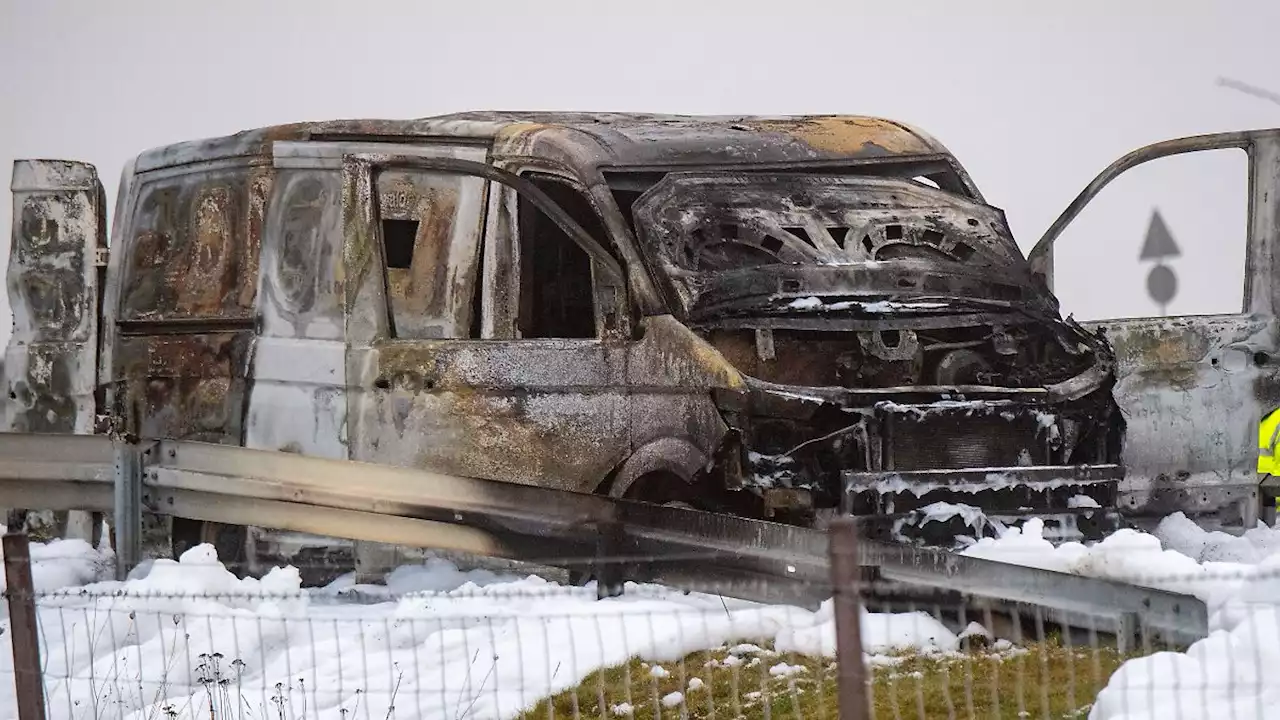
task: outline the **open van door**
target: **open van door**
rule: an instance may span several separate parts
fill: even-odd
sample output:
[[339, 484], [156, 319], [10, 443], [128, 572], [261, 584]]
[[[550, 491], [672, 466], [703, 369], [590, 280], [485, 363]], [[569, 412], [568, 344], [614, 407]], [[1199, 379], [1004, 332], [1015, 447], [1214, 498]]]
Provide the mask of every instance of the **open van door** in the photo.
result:
[[14, 163], [12, 180], [13, 214], [12, 237], [7, 274], [8, 294], [14, 321], [4, 360], [4, 430], [12, 432], [57, 433], [92, 433], [96, 412], [94, 395], [98, 336], [98, 254], [106, 248], [105, 194], [94, 167], [80, 162], [53, 160], [19, 160]]
[[1132, 516], [1157, 517], [1183, 509], [1188, 515], [1215, 516], [1225, 524], [1253, 526], [1258, 513], [1257, 436], [1259, 420], [1280, 405], [1280, 353], [1277, 349], [1275, 247], [1280, 216], [1280, 129], [1199, 136], [1158, 143], [1132, 152], [1109, 166], [1075, 199], [1028, 254], [1033, 268], [1061, 300], [1063, 315], [1072, 314], [1088, 328], [1104, 333], [1116, 352], [1115, 398], [1127, 423], [1122, 454], [1125, 476], [1120, 488], [1120, 508]]
[[[98, 410], [95, 398], [99, 330], [100, 274], [106, 248], [105, 193], [93, 165], [63, 160], [19, 160], [14, 163], [11, 186], [13, 202], [12, 232], [7, 272], [7, 290], [14, 321], [5, 352], [3, 370], [3, 424], [0, 431], [29, 433], [93, 433]], [[52, 518], [27, 518], [27, 524], [53, 523], [48, 531], [60, 537], [67, 531], [67, 513], [54, 513]], [[101, 523], [91, 528], [88, 513], [70, 513], [77, 526], [75, 534], [88, 540], [94, 538]], [[32, 498], [31, 508], [39, 508], [42, 498]]]

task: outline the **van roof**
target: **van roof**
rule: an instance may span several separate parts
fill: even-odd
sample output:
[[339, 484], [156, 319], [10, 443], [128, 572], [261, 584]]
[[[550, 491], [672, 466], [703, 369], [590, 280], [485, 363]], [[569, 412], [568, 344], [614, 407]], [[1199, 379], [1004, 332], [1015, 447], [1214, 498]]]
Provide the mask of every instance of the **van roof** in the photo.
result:
[[878, 158], [950, 155], [946, 148], [922, 131], [901, 123], [876, 117], [841, 115], [775, 116], [700, 116], [621, 113], [484, 111], [460, 113], [408, 120], [340, 120], [271, 126], [223, 137], [180, 143], [147, 151], [136, 158], [135, 172], [228, 157], [268, 154], [274, 141], [344, 140], [408, 142], [452, 139], [493, 145], [494, 156], [523, 156], [555, 158], [578, 166], [631, 168], [718, 164], [778, 164], [820, 161], [860, 161]]

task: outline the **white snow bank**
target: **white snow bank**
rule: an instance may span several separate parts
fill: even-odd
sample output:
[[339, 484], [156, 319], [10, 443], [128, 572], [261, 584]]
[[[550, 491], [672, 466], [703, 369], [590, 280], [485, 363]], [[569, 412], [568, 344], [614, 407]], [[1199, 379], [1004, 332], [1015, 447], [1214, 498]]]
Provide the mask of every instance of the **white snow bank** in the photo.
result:
[[1253, 611], [1247, 619], [1232, 630], [1219, 630], [1191, 646], [1186, 653], [1164, 652], [1126, 662], [1113, 676], [1099, 695], [1089, 716], [1091, 720], [1176, 717], [1188, 720], [1216, 720], [1223, 717], [1280, 719], [1280, 687], [1271, 679], [1270, 672], [1280, 661], [1280, 625], [1277, 608], [1273, 606]]
[[[924, 612], [912, 612], [888, 614], [871, 614], [864, 609], [862, 613], [861, 634], [864, 653], [877, 654], [906, 649], [951, 651], [957, 649], [959, 642], [958, 637], [932, 616]], [[780, 652], [792, 652], [833, 657], [835, 653], [835, 621], [832, 601], [828, 600], [813, 614], [808, 624], [793, 624], [780, 630], [775, 638], [775, 649]]]
[[[638, 657], [656, 664], [676, 662], [690, 652], [770, 639], [780, 648], [831, 656], [834, 652], [834, 621], [830, 602], [813, 612], [630, 583], [624, 596], [597, 601], [593, 587], [565, 587], [534, 577], [517, 578], [479, 571], [463, 572], [442, 559], [394, 573], [382, 596], [345, 578], [324, 589], [304, 590], [295, 568], [276, 568], [261, 579], [237, 579], [218, 562], [211, 546], [201, 544], [176, 560], [157, 560], [125, 582], [101, 582], [41, 599], [39, 610], [50, 717], [190, 718], [281, 715], [333, 718], [394, 715], [400, 718], [507, 718], [551, 694], [576, 685], [590, 672]], [[863, 614], [863, 636], [868, 654], [912, 647], [954, 649], [958, 639], [925, 613]], [[13, 672], [9, 631], [0, 635], [0, 675]], [[0, 717], [16, 716], [11, 684], [0, 683]], [[623, 716], [633, 710], [619, 705], [612, 712]], [[61, 579], [76, 582], [84, 575], [68, 574]], [[772, 654], [756, 646], [755, 655]]]
[[1267, 557], [1280, 550], [1280, 531], [1269, 527], [1262, 523], [1239, 536], [1219, 531], [1210, 532], [1201, 528], [1179, 511], [1163, 519], [1153, 532], [1166, 549], [1177, 551], [1200, 562], [1257, 564]]
[[[108, 546], [96, 550], [85, 540], [57, 540], [46, 543], [31, 543], [29, 547], [33, 584], [37, 593], [44, 593], [67, 587], [77, 586], [106, 579], [112, 576], [114, 568], [114, 554]], [[0, 572], [0, 592], [7, 587], [6, 577]], [[4, 526], [0, 524], [0, 535], [5, 532]], [[0, 560], [4, 555], [0, 549]]]
[[354, 573], [349, 573], [338, 578], [321, 590], [312, 590], [312, 596], [331, 594], [336, 597], [358, 596], [362, 599], [391, 599], [412, 593], [449, 591], [457, 588], [468, 582], [480, 587], [519, 580], [521, 576], [497, 573], [486, 569], [463, 571], [450, 561], [435, 557], [427, 557], [421, 565], [407, 565], [396, 568], [386, 575], [382, 585], [356, 584]]
[[1145, 716], [1214, 720], [1221, 717], [1280, 719], [1280, 687], [1270, 680], [1271, 671], [1280, 664], [1280, 540], [1280, 531], [1260, 525], [1240, 536], [1204, 531], [1179, 512], [1163, 520], [1155, 533], [1168, 546], [1199, 560], [1203, 580], [1194, 584], [1209, 610], [1209, 636], [1193, 644], [1185, 653], [1162, 652], [1125, 663], [1100, 694], [1090, 718], [1094, 720], [1116, 720], [1133, 717], [1139, 707]]
[[1092, 577], [1105, 578], [1194, 595], [1204, 600], [1209, 611], [1210, 636], [1192, 645], [1186, 653], [1163, 652], [1126, 662], [1099, 695], [1089, 715], [1091, 720], [1124, 720], [1141, 717], [1171, 717], [1212, 720], [1223, 717], [1280, 719], [1280, 686], [1269, 680], [1270, 670], [1280, 665], [1280, 531], [1261, 524], [1239, 536], [1203, 530], [1180, 512], [1163, 519], [1153, 535], [1122, 529], [1090, 547], [1072, 542], [1055, 547], [1042, 537], [1043, 523], [1029, 520], [1021, 530], [1009, 529], [999, 539], [983, 538], [961, 554]]
[[[1109, 579], [1193, 595], [1206, 599], [1211, 592], [1214, 581], [1207, 573], [1210, 568], [1177, 551], [1164, 549], [1158, 537], [1129, 529], [1122, 529], [1092, 545], [1068, 542], [1055, 546], [1043, 537], [1044, 524], [1039, 518], [1032, 518], [1020, 528], [1009, 528], [998, 538], [983, 538], [963, 550], [960, 554], [1014, 564], [1097, 578]], [[1218, 570], [1240, 570], [1245, 566], [1219, 567]]]
[[1280, 689], [1270, 675], [1280, 662], [1280, 608], [1275, 605], [1280, 599], [1274, 592], [1280, 585], [1275, 580], [1280, 564], [1273, 559], [1266, 561], [1272, 565], [1268, 604], [1252, 603], [1236, 622], [1214, 631], [1206, 638], [1195, 643], [1184, 653], [1162, 652], [1128, 661], [1116, 672], [1099, 695], [1090, 716], [1090, 720], [1121, 720], [1140, 717], [1176, 717], [1188, 720], [1216, 720], [1223, 717], [1280, 719]]
[[[124, 718], [238, 716], [339, 718], [393, 714], [400, 718], [508, 718], [546, 696], [577, 684], [593, 670], [641, 657], [656, 675], [691, 651], [728, 648], [716, 667], [756, 666], [773, 677], [789, 677], [796, 668], [772, 658], [779, 651], [834, 656], [834, 613], [830, 601], [814, 612], [630, 584], [622, 597], [596, 601], [593, 587], [566, 588], [538, 578], [461, 570], [439, 558], [391, 573], [387, 587], [354, 585], [348, 576], [323, 589], [303, 590], [297, 570], [279, 567], [260, 580], [238, 580], [221, 566], [209, 545], [194, 548], [177, 561], [155, 560], [124, 583], [108, 582], [112, 557], [76, 540], [32, 546], [40, 589], [96, 583], [41, 600], [39, 612], [51, 719], [108, 716]], [[1155, 716], [1204, 717], [1235, 711], [1238, 717], [1279, 717], [1280, 695], [1266, 679], [1268, 669], [1280, 665], [1280, 532], [1262, 526], [1239, 537], [1203, 530], [1179, 513], [1166, 519], [1153, 535], [1123, 530], [1094, 545], [1048, 543], [1039, 520], [973, 544], [963, 554], [1194, 593], [1210, 607], [1212, 634], [1183, 653], [1163, 653], [1125, 663], [1100, 696], [1089, 717], [1099, 720]], [[914, 649], [933, 654], [957, 651], [960, 639], [927, 613], [864, 614], [861, 631], [870, 664], [889, 667], [902, 662], [894, 651]], [[0, 626], [0, 675], [13, 675], [9, 631]], [[16, 716], [11, 683], [0, 683], [0, 718]], [[610, 706], [613, 715], [628, 716], [636, 710], [626, 703]], [[994, 653], [1026, 652], [997, 640]], [[990, 635], [983, 628], [970, 625], [962, 635]], [[701, 691], [701, 683], [690, 680], [684, 692]]]

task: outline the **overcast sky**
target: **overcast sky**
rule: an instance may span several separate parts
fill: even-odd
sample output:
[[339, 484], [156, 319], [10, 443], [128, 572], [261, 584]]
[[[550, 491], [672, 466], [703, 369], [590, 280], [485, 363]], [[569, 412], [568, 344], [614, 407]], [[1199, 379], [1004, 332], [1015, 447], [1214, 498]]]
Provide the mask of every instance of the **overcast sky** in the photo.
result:
[[[1081, 188], [1108, 163], [1135, 146], [1191, 133], [1280, 126], [1280, 106], [1214, 84], [1220, 74], [1280, 91], [1280, 66], [1274, 51], [1280, 4], [1273, 0], [973, 1], [860, 2], [856, 0], [575, 2], [248, 1], [194, 2], [2, 0], [0, 9], [0, 168], [23, 156], [77, 159], [97, 164], [112, 203], [122, 163], [145, 148], [275, 123], [348, 117], [414, 117], [471, 109], [537, 109], [779, 114], [842, 113], [879, 115], [915, 124], [945, 143], [968, 169], [991, 203], [1004, 209], [1025, 252]], [[1169, 313], [1233, 311], [1240, 303], [1245, 212], [1243, 157], [1219, 156], [1163, 161], [1103, 197], [1059, 252], [1058, 285], [1066, 310], [1085, 318], [1155, 314], [1144, 285], [1150, 265], [1136, 260], [1152, 207], [1159, 207], [1184, 255], [1172, 262], [1181, 284]], [[0, 227], [9, 227], [10, 203], [0, 204]]]

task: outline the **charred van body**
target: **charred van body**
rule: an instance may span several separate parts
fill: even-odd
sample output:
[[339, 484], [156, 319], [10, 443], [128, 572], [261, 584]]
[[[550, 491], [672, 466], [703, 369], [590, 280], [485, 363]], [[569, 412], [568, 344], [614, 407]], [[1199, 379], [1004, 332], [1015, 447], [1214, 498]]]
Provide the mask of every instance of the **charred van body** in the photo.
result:
[[[1014, 243], [1001, 211], [989, 205], [952, 154], [928, 135], [899, 123], [866, 117], [701, 117], [568, 113], [470, 113], [406, 121], [338, 121], [273, 127], [153, 150], [136, 158], [123, 175], [108, 254], [96, 174], [74, 208], [51, 180], [23, 202], [8, 275], [18, 327], [5, 360], [9, 430], [89, 433], [108, 425], [142, 436], [187, 439], [389, 464], [809, 524], [840, 511], [882, 518], [882, 531], [913, 538], [921, 528], [973, 535], [990, 523], [1057, 514], [1066, 535], [1086, 532], [1114, 509], [1123, 423], [1112, 399], [1113, 357], [1106, 340], [1065, 319]], [[40, 230], [73, 220], [89, 228], [70, 252], [91, 254], [78, 275], [57, 278]], [[174, 524], [176, 545], [225, 536], [220, 529], [185, 520]], [[22, 172], [55, 179], [53, 169], [33, 160]], [[71, 307], [74, 323], [35, 322]]]
[[[810, 520], [829, 508], [893, 521], [879, 526], [900, 533], [916, 521], [939, 521], [938, 530], [983, 532], [983, 521], [1011, 522], [1031, 512], [1059, 518], [1064, 534], [1101, 529], [1115, 517], [1092, 509], [1114, 506], [1122, 425], [1111, 396], [1112, 355], [1105, 340], [1060, 317], [1056, 301], [1034, 280], [999, 211], [941, 187], [959, 188], [961, 180], [942, 171], [931, 177], [892, 177], [885, 165], [864, 176], [773, 174], [670, 175], [634, 205], [641, 240], [672, 304], [692, 328], [745, 376], [743, 389], [715, 393], [730, 432], [717, 469], [727, 486], [759, 495], [765, 516]], [[982, 508], [985, 518], [943, 507], [921, 514], [936, 502]]]

